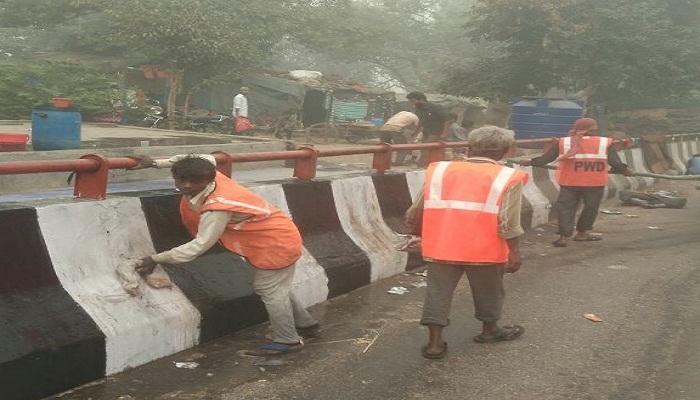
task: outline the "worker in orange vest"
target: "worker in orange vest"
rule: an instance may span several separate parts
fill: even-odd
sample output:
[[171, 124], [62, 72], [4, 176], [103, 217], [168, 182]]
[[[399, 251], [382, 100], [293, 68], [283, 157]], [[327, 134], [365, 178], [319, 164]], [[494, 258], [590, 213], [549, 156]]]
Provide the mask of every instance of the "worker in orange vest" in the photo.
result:
[[141, 259], [137, 272], [150, 275], [156, 264], [177, 264], [191, 261], [203, 254], [218, 242], [226, 249], [244, 258], [255, 270], [253, 284], [254, 292], [261, 297], [269, 316], [272, 332], [271, 341], [247, 353], [259, 356], [288, 353], [300, 350], [303, 346], [302, 336], [313, 337], [318, 333], [319, 324], [304, 308], [291, 290], [296, 262], [302, 254], [302, 239], [296, 226], [289, 217], [260, 197], [217, 171], [215, 157], [208, 155], [180, 155], [167, 160], [140, 159], [140, 167], [170, 167], [177, 188], [182, 194], [180, 209], [182, 222], [194, 239], [170, 250]]
[[517, 339], [525, 330], [520, 326], [498, 326], [504, 300], [503, 274], [516, 272], [521, 266], [518, 237], [524, 233], [520, 223], [522, 186], [527, 180], [527, 174], [497, 163], [511, 150], [514, 143], [513, 131], [493, 126], [485, 126], [468, 133], [469, 146], [468, 157], [462, 161], [444, 161], [431, 164], [427, 169], [423, 193], [407, 213], [407, 224], [410, 230], [422, 236], [422, 257], [429, 263], [427, 279], [428, 285], [421, 324], [428, 326], [429, 335], [428, 342], [421, 354], [428, 359], [444, 358], [448, 347], [441, 334], [449, 322], [449, 311], [454, 291], [463, 275], [467, 275], [472, 291], [476, 318], [482, 322], [482, 333], [474, 337], [475, 342], [486, 343]]
[[[554, 161], [558, 162], [556, 177], [561, 189], [556, 205], [559, 223], [559, 238], [552, 244], [557, 247], [566, 247], [572, 235], [574, 241], [598, 241], [603, 238], [599, 235], [590, 233], [595, 222], [608, 180], [608, 166], [612, 167], [610, 173], [622, 173], [628, 177], [634, 173], [622, 162], [612, 145], [612, 139], [597, 135], [598, 126], [596, 120], [589, 118], [581, 118], [576, 121], [568, 136], [559, 140], [558, 146], [554, 146], [542, 156], [519, 162], [525, 166], [543, 166]], [[577, 208], [582, 199], [584, 206], [575, 228], [574, 224]], [[574, 229], [578, 232], [574, 237]]]

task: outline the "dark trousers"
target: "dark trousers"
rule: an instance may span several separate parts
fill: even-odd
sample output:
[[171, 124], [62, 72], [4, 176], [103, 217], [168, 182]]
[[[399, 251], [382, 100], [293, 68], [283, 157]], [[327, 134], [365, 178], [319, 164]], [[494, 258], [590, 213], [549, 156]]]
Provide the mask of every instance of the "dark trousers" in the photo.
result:
[[559, 196], [556, 205], [558, 214], [559, 226], [559, 234], [565, 236], [572, 236], [574, 231], [574, 223], [579, 203], [583, 200], [583, 209], [576, 225], [576, 230], [582, 232], [592, 230], [594, 224], [598, 214], [600, 205], [604, 195], [604, 191], [605, 187], [589, 187], [567, 186], [561, 186]]
[[430, 263], [428, 269], [426, 298], [424, 303], [423, 314], [421, 320], [422, 325], [448, 326], [449, 322], [449, 317], [453, 294], [461, 278], [466, 274], [469, 282], [473, 299], [476, 319], [483, 322], [495, 322], [500, 319], [505, 297], [505, 292], [503, 284], [503, 277], [505, 269], [505, 264], [496, 264], [480, 266], [470, 266], [435, 263]]

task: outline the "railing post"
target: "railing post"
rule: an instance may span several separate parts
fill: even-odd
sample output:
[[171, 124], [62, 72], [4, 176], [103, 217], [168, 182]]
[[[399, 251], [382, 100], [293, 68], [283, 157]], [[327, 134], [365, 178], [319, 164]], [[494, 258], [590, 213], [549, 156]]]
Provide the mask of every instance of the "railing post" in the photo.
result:
[[391, 169], [392, 165], [392, 146], [388, 144], [385, 143], [381, 144], [384, 148], [382, 152], [374, 153], [373, 160], [373, 169], [375, 169], [378, 174], [382, 174], [386, 171]]
[[445, 160], [445, 142], [441, 141], [437, 142], [440, 146], [436, 148], [429, 149], [428, 153], [427, 164], [428, 165], [434, 162], [439, 162]]
[[108, 181], [108, 176], [110, 167], [107, 159], [99, 155], [89, 154], [80, 158], [83, 159], [88, 159], [96, 161], [99, 164], [97, 170], [90, 172], [80, 172], [76, 173], [74, 192], [74, 197], [79, 198], [84, 198], [101, 200], [106, 198], [106, 194]]
[[295, 177], [303, 181], [308, 181], [315, 178], [316, 174], [318, 155], [319, 154], [318, 150], [308, 147], [303, 147], [299, 149], [308, 152], [308, 157], [297, 159], [295, 160], [294, 173], [294, 177]]
[[214, 156], [221, 156], [224, 160], [222, 163], [217, 160], [217, 164], [216, 169], [221, 173], [230, 178], [232, 175], [232, 166], [233, 162], [229, 154], [225, 152], [221, 151], [217, 151], [210, 153]]

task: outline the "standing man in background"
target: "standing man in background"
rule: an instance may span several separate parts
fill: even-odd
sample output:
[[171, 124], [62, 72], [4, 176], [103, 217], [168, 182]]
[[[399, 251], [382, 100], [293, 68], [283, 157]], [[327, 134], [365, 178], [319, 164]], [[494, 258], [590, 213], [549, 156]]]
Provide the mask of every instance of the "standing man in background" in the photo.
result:
[[[412, 92], [407, 95], [408, 100], [414, 108], [420, 122], [420, 128], [423, 134], [423, 143], [435, 142], [436, 141], [446, 140], [450, 123], [448, 115], [445, 109], [441, 106], [434, 103], [428, 102], [426, 95], [420, 92]], [[428, 151], [423, 150], [421, 154], [421, 158], [419, 161], [419, 166], [426, 167], [427, 161]]]
[[[598, 136], [598, 123], [592, 118], [581, 118], [576, 121], [568, 136], [559, 140], [558, 146], [554, 146], [542, 156], [519, 162], [524, 166], [544, 166], [556, 160], [559, 164], [555, 175], [560, 186], [560, 191], [556, 206], [558, 214], [559, 232], [560, 237], [552, 243], [556, 247], [566, 247], [570, 238], [576, 241], [602, 241], [602, 236], [590, 233], [596, 220], [608, 181], [608, 166], [612, 167], [610, 173], [621, 173], [628, 177], [634, 173], [623, 163], [612, 145], [612, 138]], [[578, 221], [574, 226], [578, 205], [582, 200], [584, 206]], [[577, 233], [574, 237], [574, 229]]]
[[[407, 144], [409, 139], [413, 137], [418, 131], [420, 123], [419, 118], [416, 114], [406, 111], [402, 111], [392, 116], [380, 129], [382, 143], [397, 144]], [[405, 159], [410, 152], [404, 150], [402, 151], [397, 151], [396, 158], [393, 164], [399, 166], [404, 165]]]
[[239, 94], [236, 95], [233, 100], [233, 107], [234, 129], [235, 133], [242, 134], [253, 128], [253, 125], [249, 119], [248, 106], [248, 96], [250, 89], [244, 86], [240, 88]]

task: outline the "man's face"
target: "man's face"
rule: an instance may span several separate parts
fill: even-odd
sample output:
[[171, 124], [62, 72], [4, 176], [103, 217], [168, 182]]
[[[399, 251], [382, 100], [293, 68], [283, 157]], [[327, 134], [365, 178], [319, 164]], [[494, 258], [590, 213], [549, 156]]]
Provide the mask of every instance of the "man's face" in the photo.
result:
[[410, 104], [415, 108], [422, 108], [425, 103], [421, 100], [411, 98], [409, 99], [408, 99]]
[[174, 176], [175, 186], [183, 195], [193, 197], [203, 191], [211, 181], [210, 179], [193, 180], [187, 179], [180, 179]]

